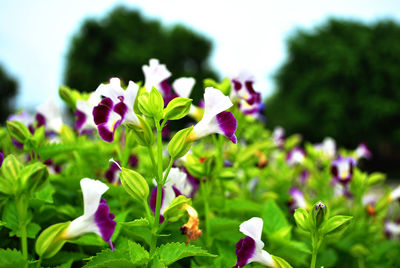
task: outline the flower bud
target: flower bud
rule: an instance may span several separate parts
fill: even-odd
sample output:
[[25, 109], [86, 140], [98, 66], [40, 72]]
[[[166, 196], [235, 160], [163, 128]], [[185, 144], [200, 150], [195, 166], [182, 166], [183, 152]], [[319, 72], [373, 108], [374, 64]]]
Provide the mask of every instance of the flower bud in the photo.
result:
[[184, 129], [177, 132], [171, 140], [168, 145], [168, 151], [170, 155], [173, 159], [176, 159], [181, 157], [185, 155], [190, 149], [193, 143], [189, 138], [191, 131], [192, 133], [193, 127], [189, 127]]
[[326, 207], [322, 202], [318, 202], [314, 207], [313, 213], [313, 217], [315, 222], [316, 227], [318, 228], [325, 219], [326, 213]]
[[43, 231], [39, 236], [36, 241], [35, 248], [37, 254], [43, 259], [50, 258], [56, 254], [62, 247], [66, 241], [62, 236], [63, 232], [69, 227], [70, 222], [66, 222], [64, 223], [60, 223], [52, 225]]
[[139, 144], [143, 146], [149, 146], [153, 144], [154, 142], [154, 135], [150, 125], [149, 124], [142, 116], [138, 115], [137, 116], [137, 117], [140, 123], [140, 126], [134, 124], [128, 123], [126, 123], [126, 126], [133, 131], [132, 134], [137, 138], [134, 140], [138, 141]]
[[185, 211], [184, 211], [187, 205], [191, 205], [191, 199], [183, 195], [179, 195], [173, 200], [164, 212], [163, 215], [169, 222], [174, 222], [178, 220], [179, 220], [179, 218], [183, 216]]
[[138, 98], [139, 105], [139, 109], [145, 116], [152, 117], [158, 120], [162, 119], [164, 106], [164, 102], [162, 97], [159, 91], [153, 87], [150, 93], [149, 92], [145, 92], [141, 95]]
[[19, 190], [24, 191], [25, 191], [33, 193], [42, 189], [45, 184], [47, 183], [47, 179], [49, 175], [47, 167], [43, 164], [39, 162], [35, 162], [37, 163], [30, 164], [26, 166], [21, 170], [19, 178], [20, 185], [21, 189]]
[[76, 109], [76, 103], [78, 99], [81, 99], [85, 97], [80, 95], [82, 94], [80, 93], [76, 90], [74, 90], [66, 86], [60, 86], [59, 89], [59, 95], [64, 102], [72, 109], [75, 111]]
[[190, 110], [192, 101], [191, 99], [181, 97], [177, 97], [177, 98], [172, 99], [164, 110], [164, 118], [167, 120], [177, 120], [182, 118], [188, 114]]
[[7, 121], [7, 128], [9, 132], [9, 134], [19, 142], [24, 143], [25, 143], [26, 140], [32, 136], [32, 135], [29, 130], [22, 122], [16, 121]]
[[140, 202], [146, 202], [149, 192], [149, 187], [146, 181], [143, 177], [142, 175], [137, 172], [130, 169], [124, 168], [122, 166], [121, 171], [121, 178], [120, 176], [122, 186], [124, 187], [125, 191], [135, 199]]
[[4, 159], [3, 164], [1, 170], [2, 176], [0, 179], [0, 192], [10, 195], [14, 193], [18, 190], [18, 180], [21, 170], [23, 166], [20, 162], [14, 155], [10, 154]]

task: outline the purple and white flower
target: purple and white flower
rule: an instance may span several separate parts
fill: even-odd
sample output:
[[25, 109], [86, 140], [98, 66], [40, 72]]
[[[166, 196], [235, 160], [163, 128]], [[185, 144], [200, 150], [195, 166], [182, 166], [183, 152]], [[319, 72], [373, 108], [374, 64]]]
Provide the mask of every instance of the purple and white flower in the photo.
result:
[[233, 89], [231, 92], [231, 98], [238, 101], [239, 108], [244, 114], [255, 115], [259, 114], [263, 107], [260, 93], [255, 91], [253, 87], [254, 81], [252, 77], [242, 74], [232, 80], [232, 85]]
[[272, 134], [272, 140], [273, 140], [275, 145], [279, 148], [282, 148], [284, 144], [285, 138], [285, 132], [283, 128], [278, 126], [279, 127], [275, 127]]
[[372, 157], [372, 153], [371, 152], [365, 143], [362, 143], [356, 148], [355, 153], [355, 157], [357, 160], [360, 159], [364, 158], [365, 159], [370, 159]]
[[99, 93], [95, 91], [91, 93], [88, 99], [89, 100], [77, 100], [76, 105], [75, 117], [77, 115], [77, 119], [75, 123], [76, 128], [80, 131], [82, 131], [94, 129], [97, 127], [94, 121], [93, 112], [94, 107], [98, 105], [101, 100], [101, 97]]
[[305, 159], [305, 151], [301, 148], [297, 147], [288, 152], [288, 153], [286, 157], [286, 161], [289, 166], [292, 166], [303, 163], [303, 162]]
[[87, 233], [95, 233], [102, 237], [103, 240], [109, 243], [110, 247], [113, 249], [113, 245], [111, 241], [111, 237], [114, 232], [116, 224], [113, 214], [109, 212], [109, 208], [105, 200], [100, 197], [110, 188], [100, 181], [87, 178], [85, 178], [80, 181], [83, 196], [84, 208], [84, 214], [72, 221], [63, 234], [63, 239], [73, 239]]
[[116, 161], [112, 159], [110, 159], [109, 162], [110, 162], [110, 166], [108, 170], [105, 173], [105, 178], [112, 184], [119, 184], [120, 182], [120, 176], [121, 168], [119, 162]]
[[323, 141], [322, 143], [314, 145], [315, 150], [321, 152], [325, 157], [330, 158], [330, 159], [335, 157], [336, 153], [336, 144], [335, 140], [329, 137], [326, 137]]
[[113, 142], [115, 130], [124, 123], [134, 124], [139, 126], [140, 124], [137, 116], [133, 110], [134, 103], [138, 92], [139, 86], [130, 80], [126, 91], [122, 87], [119, 78], [111, 78], [109, 84], [101, 84], [96, 90], [96, 94], [104, 97], [97, 106], [93, 107], [93, 114], [94, 122], [97, 126], [100, 137], [107, 142]]
[[221, 91], [212, 87], [207, 87], [205, 91], [204, 96], [205, 107], [203, 116], [201, 120], [195, 125], [193, 130], [191, 133], [191, 139], [196, 140], [211, 134], [214, 133], [218, 133], [224, 135], [234, 143], [237, 144], [237, 139], [235, 135], [237, 124], [236, 120], [232, 113], [224, 110], [229, 109], [233, 105], [229, 97], [224, 95]]
[[384, 227], [384, 231], [387, 237], [393, 239], [393, 238], [400, 239], [400, 223], [399, 221], [393, 222], [395, 221], [386, 221]]
[[302, 192], [297, 188], [292, 187], [289, 191], [291, 198], [288, 203], [291, 213], [295, 213], [293, 212], [298, 208], [305, 208], [307, 207], [307, 203]]
[[254, 217], [244, 222], [240, 226], [239, 231], [246, 235], [246, 237], [239, 240], [236, 246], [236, 250], [237, 262], [234, 268], [240, 268], [252, 262], [257, 262], [263, 265], [270, 267], [274, 267], [275, 263], [271, 255], [267, 251], [263, 250], [264, 244], [261, 240], [263, 223], [262, 219], [258, 217]]
[[158, 59], [150, 59], [149, 64], [150, 65], [143, 65], [142, 68], [145, 78], [145, 85], [144, 85], [147, 91], [149, 91], [154, 87], [160, 91], [161, 92], [162, 92], [162, 88], [161, 90], [162, 85], [161, 84], [168, 79], [171, 75], [170, 71], [166, 68], [166, 65], [162, 64], [160, 64]]
[[331, 172], [333, 176], [333, 181], [334, 183], [339, 182], [343, 184], [347, 184], [352, 178], [353, 174], [353, 170], [356, 162], [354, 158], [349, 157], [345, 157], [339, 156], [336, 160], [332, 161], [331, 166]]
[[63, 121], [62, 122], [61, 112], [59, 108], [56, 104], [54, 100], [55, 99], [48, 99], [46, 102], [37, 107], [36, 111], [37, 111], [35, 118], [37, 122], [37, 127], [39, 127], [43, 125], [45, 126], [46, 130], [56, 132], [54, 133], [58, 133], [60, 132], [62, 127]]

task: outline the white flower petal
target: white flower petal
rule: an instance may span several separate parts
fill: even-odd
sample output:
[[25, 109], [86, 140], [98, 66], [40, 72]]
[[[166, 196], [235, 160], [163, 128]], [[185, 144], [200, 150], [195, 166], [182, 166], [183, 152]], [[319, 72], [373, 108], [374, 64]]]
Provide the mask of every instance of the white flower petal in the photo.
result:
[[215, 88], [211, 87], [207, 87], [205, 90], [204, 97], [204, 101], [205, 107], [204, 114], [202, 120], [203, 122], [203, 120], [207, 122], [209, 121], [218, 114], [228, 109], [233, 105], [229, 97], [224, 95], [221, 91]]
[[111, 78], [109, 83], [107, 84], [100, 84], [98, 88], [97, 88], [95, 92], [100, 96], [103, 96], [107, 98], [111, 98], [111, 100], [115, 103], [119, 102], [118, 96], [124, 96], [124, 90], [121, 86], [121, 82], [119, 78], [113, 77], [115, 78]]
[[85, 178], [80, 181], [83, 196], [84, 206], [84, 216], [88, 217], [94, 215], [98, 208], [100, 201], [101, 197], [109, 188], [107, 185], [97, 180], [89, 179], [90, 178]]
[[149, 64], [150, 65], [143, 65], [142, 68], [145, 78], [145, 88], [149, 91], [155, 86], [158, 90], [159, 88], [159, 84], [163, 81], [171, 76], [171, 74], [168, 70], [164, 64], [160, 64], [158, 59], [150, 59]]
[[264, 250], [260, 250], [257, 248], [252, 258], [249, 259], [249, 263], [252, 262], [257, 262], [268, 267], [275, 267], [275, 265], [274, 261], [272, 257], [268, 252]]
[[60, 132], [62, 125], [62, 119], [60, 110], [56, 103], [54, 99], [48, 99], [46, 102], [37, 107], [37, 112], [44, 116], [46, 121], [46, 128], [53, 131], [58, 132]]
[[261, 218], [257, 217], [254, 217], [242, 223], [239, 228], [240, 232], [241, 232], [247, 236], [248, 236], [254, 239], [256, 242], [259, 241], [261, 242], [261, 238], [263, 225], [263, 221]]
[[399, 199], [400, 197], [400, 186], [396, 187], [391, 193], [390, 196], [392, 200]]
[[191, 77], [183, 77], [178, 79], [173, 82], [172, 86], [174, 90], [177, 94], [178, 96], [186, 98], [190, 98], [189, 97], [192, 91], [193, 87], [195, 83], [195, 79]]
[[160, 209], [161, 216], [168, 207], [174, 199], [176, 197], [175, 194], [175, 193], [171, 186], [167, 187], [165, 186], [163, 187], [164, 191], [163, 196], [162, 205]]

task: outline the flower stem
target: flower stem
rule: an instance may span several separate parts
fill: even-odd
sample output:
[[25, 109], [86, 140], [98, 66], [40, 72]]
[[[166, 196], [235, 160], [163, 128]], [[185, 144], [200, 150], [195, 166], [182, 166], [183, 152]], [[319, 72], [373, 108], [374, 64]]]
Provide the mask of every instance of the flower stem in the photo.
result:
[[315, 268], [316, 265], [316, 261], [318, 250], [322, 242], [322, 238], [319, 236], [318, 231], [316, 233], [312, 234], [312, 248], [313, 246], [312, 257], [310, 267], [311, 268]]
[[152, 230], [152, 235], [150, 247], [150, 255], [153, 255], [156, 248], [157, 242], [160, 214], [161, 202], [163, 182], [162, 173], [162, 169], [163, 165], [162, 160], [162, 135], [161, 137], [162, 126], [164, 126], [164, 121], [160, 127], [159, 120], [158, 122], [155, 118], [154, 120], [157, 132], [157, 149], [158, 147], [157, 154], [157, 195], [156, 200], [155, 217]]
[[28, 257], [27, 237], [26, 222], [27, 208], [28, 200], [25, 199], [20, 196], [16, 197], [15, 202], [18, 216], [21, 244], [21, 250], [26, 260]]
[[204, 208], [205, 228], [205, 238], [206, 246], [208, 249], [211, 245], [210, 240], [210, 235], [209, 237], [210, 232], [209, 213], [208, 193], [208, 188], [207, 179], [204, 183], [202, 179], [201, 178], [201, 183], [200, 188], [201, 186], [201, 193], [203, 198]]
[[166, 170], [165, 174], [163, 178], [162, 184], [164, 185], [168, 177], [170, 171], [174, 162], [174, 159], [172, 158], [170, 158], [169, 164]]

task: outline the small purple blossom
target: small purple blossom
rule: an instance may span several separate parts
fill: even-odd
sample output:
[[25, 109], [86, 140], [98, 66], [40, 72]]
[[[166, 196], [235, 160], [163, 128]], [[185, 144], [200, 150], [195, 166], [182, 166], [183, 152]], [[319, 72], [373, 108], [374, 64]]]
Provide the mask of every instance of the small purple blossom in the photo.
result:
[[333, 176], [333, 181], [334, 183], [338, 182], [345, 185], [346, 184], [352, 179], [354, 166], [355, 166], [355, 159], [354, 159], [350, 157], [345, 157], [339, 156], [336, 160], [332, 161], [331, 166], [331, 172]]
[[305, 158], [305, 152], [302, 148], [298, 147], [297, 147], [288, 152], [288, 153], [286, 157], [286, 161], [288, 164], [288, 165], [292, 166], [303, 163], [303, 162]]

